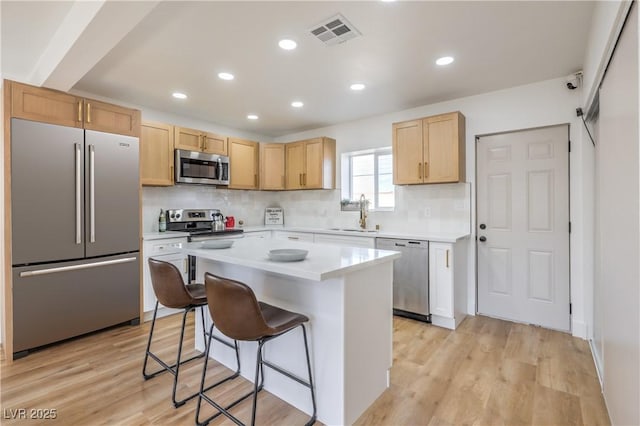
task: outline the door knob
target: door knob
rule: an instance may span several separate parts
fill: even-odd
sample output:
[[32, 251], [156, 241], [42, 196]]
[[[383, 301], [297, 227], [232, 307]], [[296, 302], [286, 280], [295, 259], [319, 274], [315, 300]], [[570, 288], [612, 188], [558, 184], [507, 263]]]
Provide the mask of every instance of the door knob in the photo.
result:
[[479, 225], [480, 229], [484, 230], [485, 228], [486, 230], [486, 226], [485, 224], [481, 224]]
[[480, 236], [479, 239], [480, 242], [484, 242], [486, 241], [486, 237], [484, 236]]

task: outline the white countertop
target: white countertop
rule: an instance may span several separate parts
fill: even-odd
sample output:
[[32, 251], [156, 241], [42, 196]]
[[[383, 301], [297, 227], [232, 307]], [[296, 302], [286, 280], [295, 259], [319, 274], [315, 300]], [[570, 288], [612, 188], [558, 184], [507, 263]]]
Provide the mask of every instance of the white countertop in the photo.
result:
[[244, 232], [256, 232], [269, 230], [276, 230], [292, 232], [315, 233], [338, 235], [357, 237], [380, 238], [394, 238], [401, 239], [424, 240], [438, 242], [454, 243], [471, 235], [467, 232], [426, 232], [408, 233], [388, 231], [369, 232], [353, 231], [335, 230], [323, 228], [289, 227], [277, 225], [275, 226], [265, 226], [245, 227]]
[[[348, 273], [382, 263], [388, 262], [400, 257], [400, 253], [396, 251], [379, 250], [364, 248], [343, 247], [333, 246], [329, 249], [324, 245], [309, 243], [270, 239], [237, 239], [231, 248], [225, 249], [201, 249], [202, 243], [182, 243], [181, 247], [185, 254], [230, 264], [248, 267], [293, 277], [317, 281], [342, 276]], [[308, 250], [308, 254], [305, 260], [294, 262], [277, 262], [269, 260], [268, 252], [273, 249], [301, 249]]]
[[184, 237], [184, 238], [188, 237], [187, 233], [183, 232], [171, 231], [164, 232], [151, 232], [143, 234], [143, 240], [148, 241], [152, 240], [167, 239], [177, 238]]
[[[408, 239], [438, 242], [454, 243], [471, 235], [467, 232], [459, 232], [455, 233], [449, 232], [426, 232], [408, 233], [388, 231], [368, 232], [336, 230], [321, 228], [295, 227], [287, 227], [280, 225], [273, 225], [269, 226], [252, 226], [237, 229], [243, 229], [246, 233], [275, 230], [293, 232], [312, 233], [338, 235], [357, 237], [380, 238]], [[185, 232], [167, 231], [165, 232], [152, 232], [143, 234], [143, 240], [153, 240], [186, 237]]]

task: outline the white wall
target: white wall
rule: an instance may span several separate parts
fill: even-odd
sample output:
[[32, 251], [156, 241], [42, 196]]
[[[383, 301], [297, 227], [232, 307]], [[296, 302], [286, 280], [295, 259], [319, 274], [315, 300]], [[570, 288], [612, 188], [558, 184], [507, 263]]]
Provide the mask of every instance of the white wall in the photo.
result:
[[583, 106], [588, 108], [595, 94], [618, 36], [622, 26], [622, 21], [621, 17], [625, 16], [632, 2], [627, 0], [621, 1], [609, 0], [611, 1], [598, 1], [595, 6], [592, 19], [583, 68], [583, 84], [585, 89], [583, 93]]
[[[571, 291], [573, 306], [572, 329], [575, 336], [586, 337], [586, 329], [583, 271], [584, 252], [580, 249], [584, 244], [582, 184], [583, 162], [584, 149], [591, 149], [591, 145], [583, 138], [581, 126], [574, 112], [581, 102], [581, 90], [566, 90], [564, 77], [513, 88], [411, 109], [352, 122], [289, 135], [278, 141], [292, 141], [322, 135], [335, 138], [337, 142], [337, 155], [347, 152], [391, 145], [391, 123], [458, 110], [466, 116], [467, 181], [471, 183], [471, 213], [473, 237], [469, 243], [468, 308], [471, 313], [476, 312], [475, 244], [475, 136], [492, 133], [567, 123], [571, 125], [570, 132], [573, 143], [571, 158], [571, 218], [574, 231], [571, 236], [571, 268], [572, 280]], [[400, 193], [411, 194], [424, 190], [419, 186], [400, 187]], [[412, 203], [408, 210], [420, 210], [424, 205]]]
[[596, 151], [598, 232], [596, 236], [597, 246], [595, 257], [597, 264], [595, 287], [598, 296], [595, 301], [597, 315], [595, 324], [598, 332], [595, 348], [601, 368], [604, 393], [612, 424], [629, 425], [640, 425], [640, 198], [640, 151], [638, 144], [640, 133], [640, 98], [639, 69], [640, 46], [638, 26], [639, 12], [636, 4], [627, 20], [599, 92], [600, 106], [598, 146]]

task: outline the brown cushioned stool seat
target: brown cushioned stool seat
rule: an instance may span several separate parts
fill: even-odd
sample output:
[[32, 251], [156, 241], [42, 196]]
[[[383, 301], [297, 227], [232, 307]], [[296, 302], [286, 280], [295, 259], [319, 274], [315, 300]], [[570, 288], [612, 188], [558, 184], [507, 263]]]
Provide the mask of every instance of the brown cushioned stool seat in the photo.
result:
[[[262, 302], [258, 302], [252, 289], [243, 283], [206, 273], [205, 280], [208, 307], [213, 321], [220, 332], [233, 340], [256, 341], [258, 346], [254, 385], [254, 390], [223, 408], [206, 394], [208, 388], [204, 388], [208, 358], [204, 362], [202, 378], [196, 411], [196, 424], [205, 425], [222, 413], [238, 425], [244, 424], [227, 410], [252, 395], [253, 403], [251, 425], [255, 425], [258, 392], [262, 390], [264, 379], [263, 366], [266, 366], [309, 388], [314, 412], [306, 425], [312, 425], [316, 418], [316, 406], [305, 323], [310, 320], [307, 316], [293, 312]], [[263, 349], [265, 343], [298, 327], [302, 327], [307, 364], [308, 382], [264, 359]], [[219, 412], [200, 422], [199, 416], [203, 399], [218, 410]], [[207, 342], [207, 352], [210, 345], [213, 328], [213, 324]]]
[[[201, 316], [204, 341], [208, 340], [204, 320], [204, 308], [207, 304], [207, 296], [204, 284], [185, 284], [183, 280], [182, 275], [176, 266], [171, 263], [149, 258], [149, 266], [152, 284], [157, 299], [155, 307], [143, 365], [143, 376], [146, 381], [162, 373], [169, 372], [174, 376], [172, 396], [172, 402], [176, 408], [198, 395], [197, 392], [179, 400], [176, 399], [177, 385], [181, 365], [193, 360], [204, 357], [205, 353], [196, 355], [185, 360], [181, 359], [187, 313], [201, 307]], [[183, 314], [181, 331], [176, 362], [170, 366], [150, 350], [154, 331], [159, 304], [169, 308], [183, 309]], [[152, 373], [147, 373], [147, 365], [149, 357], [156, 361], [162, 368]], [[232, 344], [219, 340], [224, 344], [235, 349], [239, 358], [237, 343]]]

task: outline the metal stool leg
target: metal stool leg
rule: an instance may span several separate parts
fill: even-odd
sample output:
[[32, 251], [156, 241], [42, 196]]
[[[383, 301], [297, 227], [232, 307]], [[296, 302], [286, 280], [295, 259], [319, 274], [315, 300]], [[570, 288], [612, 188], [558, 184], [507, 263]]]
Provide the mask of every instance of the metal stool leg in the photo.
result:
[[186, 403], [186, 401], [198, 395], [195, 393], [182, 400], [178, 401], [176, 399], [177, 384], [181, 362], [180, 363], [181, 358], [186, 322], [187, 315], [189, 310], [185, 309], [185, 311], [183, 315], [181, 332], [179, 342], [177, 357], [175, 367], [174, 381], [173, 385], [172, 398], [173, 403], [176, 408]]
[[153, 317], [151, 326], [147, 345], [145, 355], [143, 366], [143, 376], [146, 381], [154, 375], [146, 375], [146, 369], [150, 352], [150, 348], [156, 319], [158, 307], [159, 302], [156, 302]]
[[303, 332], [304, 341], [305, 347], [305, 351], [307, 363], [309, 386], [311, 393], [312, 402], [313, 408], [313, 413], [310, 420], [306, 424], [306, 426], [310, 426], [314, 424], [316, 420], [317, 412], [316, 404], [314, 387], [311, 368], [306, 329], [305, 325], [301, 324]]
[[[252, 394], [250, 393], [229, 405], [226, 409], [220, 406], [208, 397], [205, 393], [210, 390], [221, 384], [234, 379], [240, 375], [240, 362], [238, 344], [235, 339], [233, 346], [229, 343], [213, 335], [214, 324], [212, 323], [206, 340], [205, 351], [205, 359], [201, 379], [200, 389], [198, 393], [198, 402], [197, 402], [195, 419], [196, 425], [201, 426], [206, 425], [221, 414], [227, 415], [225, 411], [232, 407]], [[205, 388], [206, 375], [209, 358], [208, 354], [211, 348], [212, 338], [234, 349], [236, 354], [237, 367], [234, 373]], [[199, 420], [199, 416], [201, 408], [201, 404], [203, 399], [220, 411], [212, 416], [202, 421]], [[242, 424], [230, 417], [233, 420], [238, 424], [242, 426]]]
[[[261, 339], [258, 343], [256, 366], [255, 378], [254, 382], [253, 401], [252, 412], [251, 425], [254, 426], [255, 424], [257, 405], [258, 394], [261, 389], [262, 391], [264, 377], [263, 372], [263, 362], [262, 351], [265, 341]], [[262, 378], [258, 377], [262, 375]]]
[[[155, 327], [159, 302], [156, 302], [156, 305], [149, 335], [143, 366], [143, 376], [146, 381], [164, 372], [168, 372], [174, 376], [174, 380], [172, 394], [172, 402], [176, 408], [182, 405], [191, 399], [196, 397], [198, 394], [197, 392], [181, 400], [177, 400], [176, 397], [180, 366], [188, 362], [205, 356], [205, 352], [191, 357], [182, 361], [182, 353], [186, 323], [187, 314], [191, 311], [195, 310], [196, 306], [191, 306], [184, 309], [177, 358], [175, 364], [169, 365], [154, 354], [151, 350], [152, 337]], [[147, 373], [147, 366], [149, 357], [155, 360], [162, 368], [152, 373]]]

